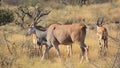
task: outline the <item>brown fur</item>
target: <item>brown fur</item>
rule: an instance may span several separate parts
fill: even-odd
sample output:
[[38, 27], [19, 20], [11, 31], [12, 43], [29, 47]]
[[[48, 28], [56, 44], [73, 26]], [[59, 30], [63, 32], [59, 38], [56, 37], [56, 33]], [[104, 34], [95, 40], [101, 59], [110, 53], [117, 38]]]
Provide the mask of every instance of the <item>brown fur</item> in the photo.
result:
[[[37, 42], [37, 38], [36, 34], [32, 34], [32, 36], [34, 47], [35, 51], [34, 54], [37, 55], [37, 51], [36, 53], [37, 49], [37, 44], [38, 46]], [[42, 46], [39, 46], [40, 53], [42, 56]]]
[[105, 17], [101, 18], [101, 22], [100, 23], [100, 18], [98, 18], [97, 22], [96, 26], [97, 24], [97, 34], [99, 38], [99, 42], [100, 52], [102, 49], [102, 39], [104, 42], [104, 51], [107, 47], [108, 49], [108, 33], [106, 28], [102, 26], [105, 25], [104, 18]]
[[[79, 23], [79, 25], [77, 22], [76, 24], [72, 24], [64, 25], [54, 24], [49, 27], [48, 32], [50, 34], [46, 35], [49, 36], [48, 38], [49, 39], [54, 38], [53, 42], [54, 41], [59, 42], [61, 44], [70, 44], [74, 42], [80, 42], [80, 41], [84, 42], [85, 37], [84, 39], [85, 36], [83, 35], [86, 35], [86, 31], [84, 31], [83, 33], [82, 28], [83, 30], [87, 28], [86, 27], [84, 24]], [[54, 36], [50, 36], [48, 35], [52, 35]]]
[[[106, 53], [108, 47], [108, 32], [107, 32], [107, 29], [105, 27], [101, 26], [97, 28], [97, 34], [99, 38], [99, 48], [101, 49], [99, 50], [101, 55], [101, 51], [103, 51], [102, 49], [103, 49], [103, 46], [102, 46], [102, 40], [104, 41], [104, 53]], [[105, 54], [104, 55], [105, 55]]]
[[101, 34], [103, 40], [106, 39], [107, 39], [108, 33], [106, 28], [104, 27], [100, 27], [97, 29], [97, 33], [100, 37]]
[[[84, 42], [86, 34], [86, 25], [81, 23], [76, 23], [72, 24], [63, 25], [59, 24], [54, 24], [50, 25], [47, 31], [47, 38], [48, 44], [52, 45], [56, 48], [58, 56], [60, 56], [60, 53], [58, 45], [60, 44], [69, 45], [67, 44], [72, 44], [73, 42], [77, 42], [79, 44], [82, 51], [82, 56], [81, 63], [83, 59], [83, 57], [86, 53], [87, 54], [87, 51], [88, 49]], [[87, 55], [86, 55], [86, 59], [88, 59], [87, 56]]]

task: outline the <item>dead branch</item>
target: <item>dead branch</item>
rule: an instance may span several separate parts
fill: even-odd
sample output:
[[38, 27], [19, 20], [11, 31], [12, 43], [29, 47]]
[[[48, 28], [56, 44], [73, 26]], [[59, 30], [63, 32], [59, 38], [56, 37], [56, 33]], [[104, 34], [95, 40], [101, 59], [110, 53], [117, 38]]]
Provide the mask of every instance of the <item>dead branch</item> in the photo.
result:
[[[120, 58], [119, 58], [120, 57], [120, 42], [119, 41], [120, 41], [120, 39], [116, 37], [116, 39], [115, 39], [117, 42], [119, 42], [119, 46], [115, 55], [115, 57], [113, 61], [111, 68], [115, 68], [115, 65], [117, 65], [117, 68], [119, 68], [120, 67], [119, 62], [120, 61]], [[117, 36], [119, 36], [119, 32], [118, 32]], [[117, 39], [117, 40], [116, 39]], [[117, 64], [118, 63], [118, 64]]]
[[6, 38], [6, 35], [3, 30], [3, 38], [6, 44], [7, 48], [11, 55], [13, 54], [10, 48]]
[[[29, 7], [19, 7], [16, 12], [15, 12], [18, 18], [16, 19], [16, 23], [22, 27], [24, 28], [24, 24], [25, 26], [26, 24], [29, 25], [33, 24], [37, 24], [41, 21], [41, 17], [42, 17], [49, 14], [51, 11], [52, 10], [42, 9], [39, 7], [35, 8], [37, 7], [31, 7], [34, 9], [30, 10], [32, 9], [29, 9]], [[27, 17], [34, 22], [30, 23], [31, 22], [27, 23], [26, 21], [25, 17], [26, 18]], [[25, 23], [25, 22], [26, 22], [26, 23]]]
[[116, 63], [118, 63], [120, 62], [117, 62], [119, 53], [119, 51], [120, 53], [119, 48], [116, 53], [115, 57], [113, 61], [113, 63], [111, 67], [111, 68], [115, 68]]

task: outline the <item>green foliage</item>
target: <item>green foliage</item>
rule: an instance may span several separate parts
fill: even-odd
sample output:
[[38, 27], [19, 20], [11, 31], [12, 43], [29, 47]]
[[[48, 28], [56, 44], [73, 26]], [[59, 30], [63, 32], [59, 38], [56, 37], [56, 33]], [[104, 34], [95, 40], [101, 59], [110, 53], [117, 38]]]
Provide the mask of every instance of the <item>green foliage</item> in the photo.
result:
[[12, 11], [7, 9], [8, 10], [4, 9], [0, 9], [0, 25], [6, 25], [4, 24], [10, 23], [14, 20], [14, 16]]

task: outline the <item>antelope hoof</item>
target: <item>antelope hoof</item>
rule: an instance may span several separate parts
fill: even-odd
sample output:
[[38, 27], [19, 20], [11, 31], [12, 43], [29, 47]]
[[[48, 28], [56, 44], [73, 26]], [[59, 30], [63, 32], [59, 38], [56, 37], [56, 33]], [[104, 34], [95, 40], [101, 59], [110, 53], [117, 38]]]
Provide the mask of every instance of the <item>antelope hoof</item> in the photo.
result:
[[89, 61], [88, 57], [86, 60], [87, 64]]
[[84, 62], [81, 60], [80, 63], [81, 64]]
[[84, 57], [82, 55], [80, 62], [80, 64], [83, 63], [83, 59]]
[[44, 57], [42, 57], [41, 60], [42, 62], [44, 59]]

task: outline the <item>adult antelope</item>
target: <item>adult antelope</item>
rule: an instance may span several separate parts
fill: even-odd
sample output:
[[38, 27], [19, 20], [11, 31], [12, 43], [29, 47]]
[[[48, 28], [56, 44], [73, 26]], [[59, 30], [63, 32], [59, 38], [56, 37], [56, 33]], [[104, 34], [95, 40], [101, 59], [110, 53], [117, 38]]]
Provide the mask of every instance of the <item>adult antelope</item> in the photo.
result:
[[[46, 38], [47, 32], [47, 28], [40, 26], [33, 25], [31, 26], [30, 27], [27, 31], [26, 34], [26, 36], [31, 35], [33, 36], [33, 40], [34, 48], [36, 51], [36, 46], [39, 45], [40, 52], [42, 53], [42, 46], [45, 45], [46, 45], [47, 48], [47, 45], [48, 47]], [[67, 54], [69, 57], [72, 53], [72, 45], [68, 46], [67, 47]], [[52, 46], [51, 45], [51, 47], [52, 47]]]
[[104, 49], [105, 51], [108, 47], [108, 34], [107, 29], [102, 25], [104, 25], [103, 22], [104, 19], [102, 17], [101, 23], [98, 17], [97, 24], [96, 23], [97, 27], [97, 34], [99, 39], [99, 43], [100, 53], [102, 50], [102, 46], [103, 48], [102, 43], [102, 39], [104, 42]]
[[85, 55], [87, 62], [88, 60], [88, 55], [87, 57], [88, 53], [88, 46], [85, 45], [84, 40], [85, 42], [86, 32], [86, 25], [85, 25], [81, 23], [76, 23], [72, 24], [68, 24], [66, 25], [58, 24], [53, 24], [48, 27], [47, 32], [47, 38], [46, 36], [47, 40], [47, 45], [48, 45], [45, 50], [42, 57], [43, 60], [46, 54], [52, 46], [55, 47], [56, 51], [57, 49], [57, 54], [60, 58], [61, 56], [60, 51], [58, 46], [59, 44], [68, 45], [73, 43], [74, 42], [78, 43], [82, 51], [82, 55], [80, 63], [82, 63], [84, 57]]

